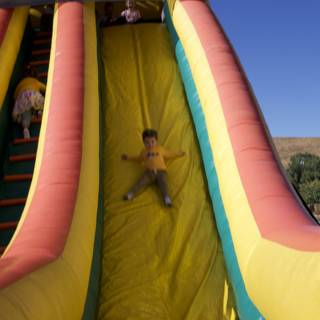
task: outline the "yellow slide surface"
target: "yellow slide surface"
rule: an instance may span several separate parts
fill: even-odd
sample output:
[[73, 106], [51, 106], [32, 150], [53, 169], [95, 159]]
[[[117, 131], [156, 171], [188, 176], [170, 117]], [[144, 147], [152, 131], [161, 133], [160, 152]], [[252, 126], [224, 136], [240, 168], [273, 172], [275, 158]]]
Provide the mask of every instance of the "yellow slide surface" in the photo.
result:
[[[109, 27], [102, 31], [102, 51], [105, 81], [104, 122], [104, 143], [103, 147], [104, 165], [104, 220], [103, 259], [100, 300], [99, 305], [99, 319], [220, 319], [234, 319], [232, 295], [228, 291], [224, 259], [214, 220], [202, 167], [200, 154], [174, 54], [166, 27], [159, 24], [140, 24]], [[122, 201], [122, 197], [143, 171], [141, 164], [120, 160], [122, 152], [131, 155], [138, 154], [143, 147], [141, 133], [147, 126], [159, 131], [159, 143], [172, 150], [182, 150], [188, 153], [186, 157], [177, 159], [168, 163], [169, 190], [175, 207], [169, 209], [164, 207], [158, 190], [153, 186], [148, 188], [131, 202]]]

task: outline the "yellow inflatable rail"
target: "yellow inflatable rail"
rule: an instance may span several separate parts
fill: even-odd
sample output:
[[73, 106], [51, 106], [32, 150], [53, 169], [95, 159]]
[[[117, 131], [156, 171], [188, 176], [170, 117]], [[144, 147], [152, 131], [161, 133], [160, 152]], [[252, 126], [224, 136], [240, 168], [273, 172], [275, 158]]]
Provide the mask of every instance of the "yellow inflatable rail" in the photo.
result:
[[93, 260], [99, 190], [99, 111], [97, 67], [96, 51], [97, 51], [94, 4], [67, 3], [57, 5], [53, 29], [52, 46], [44, 114], [33, 180], [25, 208], [14, 237], [0, 261], [0, 307], [0, 319], [79, 319], [84, 313], [86, 300], [90, 294], [89, 281]]
[[8, 87], [15, 63], [19, 50], [28, 16], [29, 7], [21, 7], [14, 9], [0, 9], [0, 22], [1, 26], [0, 35], [0, 56], [1, 66], [0, 89], [0, 109], [3, 104], [4, 98], [7, 92]]

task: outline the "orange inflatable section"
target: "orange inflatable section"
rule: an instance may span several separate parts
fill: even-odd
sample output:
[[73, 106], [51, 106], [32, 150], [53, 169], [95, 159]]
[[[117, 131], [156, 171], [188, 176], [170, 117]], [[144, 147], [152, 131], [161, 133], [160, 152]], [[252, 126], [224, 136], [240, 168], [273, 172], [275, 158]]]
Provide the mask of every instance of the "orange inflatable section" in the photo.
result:
[[295, 197], [288, 183], [284, 177], [277, 161], [274, 156], [264, 123], [257, 107], [249, 85], [232, 51], [227, 49], [220, 50], [227, 47], [224, 45], [227, 41], [221, 28], [216, 26], [218, 22], [212, 18], [212, 13], [207, 10], [207, 5], [202, 1], [181, 1], [198, 34], [209, 63], [211, 71], [217, 86], [234, 154], [241, 179], [252, 211], [256, 222], [263, 237], [270, 240], [298, 250], [311, 251], [320, 251], [320, 244], [319, 240], [320, 232], [318, 227]]
[[82, 151], [82, 136], [84, 95], [79, 93], [84, 93], [84, 40], [83, 5], [79, 3], [73, 3], [73, 5], [59, 4], [56, 17], [57, 21], [55, 52], [54, 68], [53, 73], [50, 102], [44, 143], [43, 154], [36, 187], [27, 212], [21, 226], [12, 243], [0, 261], [0, 287], [4, 287], [25, 275], [54, 260], [61, 254], [67, 238], [72, 220], [78, 188]]
[[0, 8], [0, 47], [5, 36], [10, 20], [13, 10], [14, 9], [8, 9]]

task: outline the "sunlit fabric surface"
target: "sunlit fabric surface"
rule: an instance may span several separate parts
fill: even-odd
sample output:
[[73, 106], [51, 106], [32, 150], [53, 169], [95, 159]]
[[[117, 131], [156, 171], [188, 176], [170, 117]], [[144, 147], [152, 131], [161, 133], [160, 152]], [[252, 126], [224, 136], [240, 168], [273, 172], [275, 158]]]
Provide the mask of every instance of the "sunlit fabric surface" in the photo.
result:
[[[233, 317], [230, 312], [232, 301], [227, 289], [225, 266], [209, 200], [198, 147], [172, 46], [165, 26], [157, 23], [106, 27], [102, 32], [102, 49], [105, 83], [102, 84], [104, 93], [104, 135], [103, 139], [104, 201], [105, 216], [103, 246], [103, 258], [99, 312], [98, 319], [229, 319]], [[153, 185], [131, 202], [122, 201], [123, 195], [143, 172], [143, 168], [137, 163], [121, 161], [121, 154], [126, 153], [130, 155], [138, 154], [143, 146], [140, 133], [147, 127], [151, 127], [159, 131], [159, 143], [172, 150], [184, 150], [188, 155], [168, 163], [169, 189], [174, 205], [170, 210], [163, 205], [159, 192]]]

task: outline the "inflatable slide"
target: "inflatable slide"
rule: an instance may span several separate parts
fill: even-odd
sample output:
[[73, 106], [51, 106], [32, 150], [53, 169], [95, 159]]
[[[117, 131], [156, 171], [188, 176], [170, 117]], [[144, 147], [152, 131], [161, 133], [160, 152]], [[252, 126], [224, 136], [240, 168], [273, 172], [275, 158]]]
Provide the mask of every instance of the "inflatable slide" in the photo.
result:
[[[11, 10], [3, 11], [9, 18], [14, 13], [11, 20], [7, 41], [11, 38], [12, 43], [16, 42], [10, 55], [4, 56], [3, 61], [5, 66], [2, 81], [2, 85], [8, 89], [1, 91], [2, 95], [1, 100], [3, 101], [0, 114], [1, 130], [1, 158], [3, 162], [3, 177], [0, 183], [1, 196], [0, 205], [1, 219], [0, 250], [1, 254], [5, 249], [13, 235], [24, 207], [32, 178], [35, 156], [41, 123], [41, 116], [34, 114], [31, 123], [31, 138], [24, 139], [22, 128], [19, 124], [13, 124], [9, 121], [14, 103], [13, 95], [14, 97], [15, 88], [19, 82], [22, 73], [26, 72], [28, 68], [37, 74], [38, 78], [45, 84], [48, 68], [51, 39], [51, 32], [47, 31], [32, 30], [27, 22], [28, 12], [27, 8], [22, 8], [14, 12]], [[10, 82], [3, 80], [10, 79], [11, 74], [11, 78]], [[15, 17], [23, 17], [21, 20]]]
[[[100, 29], [95, 20], [101, 12], [101, 3], [73, 1], [57, 3], [55, 7], [50, 49], [50, 59], [44, 109], [30, 188], [23, 203], [21, 217], [10, 239], [0, 259], [0, 319], [258, 319], [316, 319], [320, 317], [320, 307], [317, 296], [319, 285], [319, 229], [288, 182], [275, 152], [261, 112], [234, 51], [212, 11], [205, 2], [194, 0], [170, 0], [163, 4], [164, 23], [159, 21], [163, 3], [155, 1], [136, 2], [146, 21], [136, 24], [112, 25]], [[156, 187], [150, 187], [132, 201], [126, 202], [121, 198], [143, 170], [138, 163], [121, 161], [121, 154], [137, 154], [143, 146], [140, 132], [151, 127], [159, 131], [159, 143], [172, 150], [184, 150], [187, 156], [168, 162], [169, 191], [173, 200], [173, 208], [164, 207]], [[9, 65], [0, 80], [1, 107], [14, 81], [14, 72], [27, 23], [29, 8], [21, 7], [13, 9], [0, 9], [0, 57]], [[11, 38], [10, 28], [20, 31], [20, 37]], [[156, 19], [147, 15], [152, 11], [160, 16]], [[8, 141], [3, 137], [3, 149]]]

